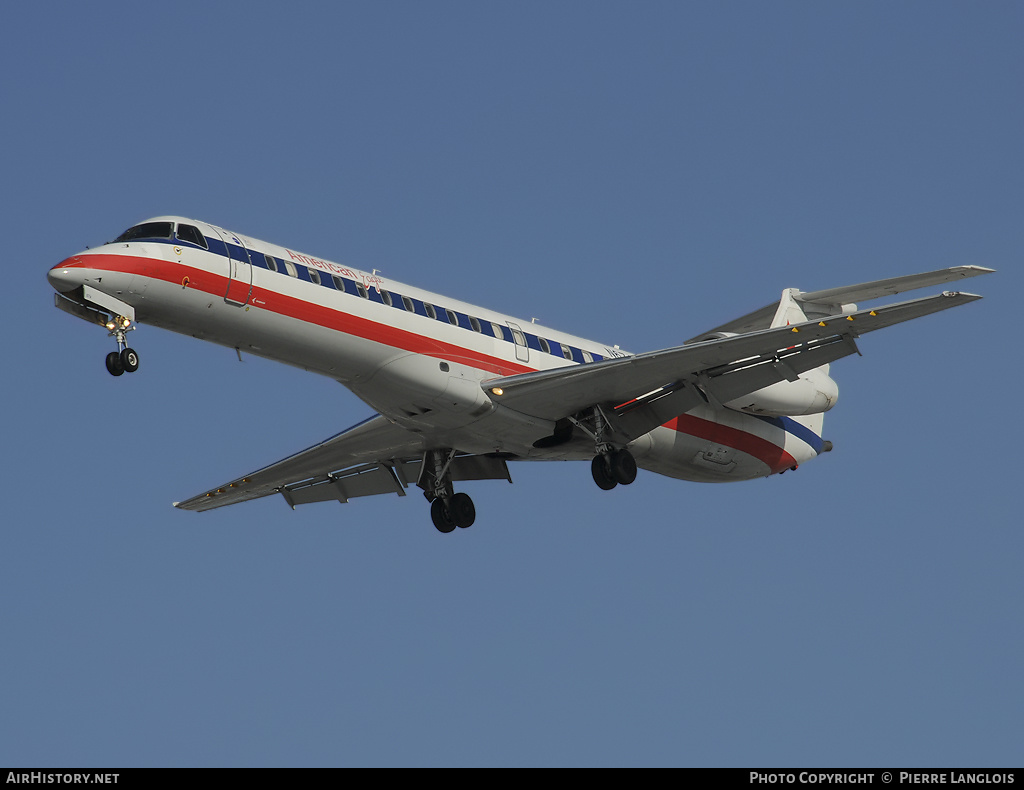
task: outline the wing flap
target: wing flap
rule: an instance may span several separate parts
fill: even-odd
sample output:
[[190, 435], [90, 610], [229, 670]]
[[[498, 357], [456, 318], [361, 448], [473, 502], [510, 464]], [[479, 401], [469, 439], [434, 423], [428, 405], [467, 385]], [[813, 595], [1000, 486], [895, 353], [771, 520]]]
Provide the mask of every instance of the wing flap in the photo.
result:
[[337, 501], [344, 503], [354, 498], [392, 493], [405, 497], [405, 484], [399, 478], [392, 464], [366, 464], [339, 471], [323, 478], [282, 487], [280, 491], [286, 500], [293, 508], [298, 505], [327, 501]]
[[[424, 450], [422, 438], [378, 415], [316, 445], [268, 466], [174, 505], [180, 509], [202, 511], [250, 500], [281, 492], [287, 488], [294, 490], [328, 482], [332, 473], [339, 472], [358, 478], [369, 470], [397, 459], [419, 458]], [[343, 501], [350, 497], [369, 495], [361, 492], [367, 486], [374, 487], [384, 485], [384, 490], [369, 493], [388, 493], [385, 478], [375, 473], [366, 480], [356, 479], [337, 487], [340, 495], [329, 497]], [[352, 494], [345, 496], [346, 485], [352, 486]]]

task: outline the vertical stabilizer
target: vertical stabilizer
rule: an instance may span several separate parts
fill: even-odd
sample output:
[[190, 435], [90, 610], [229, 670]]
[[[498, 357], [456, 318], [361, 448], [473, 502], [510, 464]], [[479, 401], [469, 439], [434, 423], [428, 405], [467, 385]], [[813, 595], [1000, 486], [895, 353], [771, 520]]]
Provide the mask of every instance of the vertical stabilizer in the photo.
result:
[[[771, 328], [797, 324], [831, 314], [846, 312], [848, 308], [856, 309], [856, 305], [822, 304], [808, 303], [798, 299], [804, 293], [798, 289], [790, 288], [782, 292], [779, 304], [771, 324]], [[823, 430], [824, 412], [806, 415], [792, 416], [792, 419], [809, 429], [820, 438]], [[802, 374], [802, 378], [816, 379], [823, 376], [834, 388], [834, 382], [829, 375], [830, 365], [826, 364]], [[835, 403], [830, 400], [829, 408]], [[839, 394], [836, 386], [835, 395]], [[781, 383], [775, 387], [786, 385]]]
[[802, 323], [808, 320], [799, 302], [794, 298], [796, 294], [801, 292], [797, 289], [790, 288], [783, 291], [781, 297], [777, 310], [770, 326], [772, 328]]

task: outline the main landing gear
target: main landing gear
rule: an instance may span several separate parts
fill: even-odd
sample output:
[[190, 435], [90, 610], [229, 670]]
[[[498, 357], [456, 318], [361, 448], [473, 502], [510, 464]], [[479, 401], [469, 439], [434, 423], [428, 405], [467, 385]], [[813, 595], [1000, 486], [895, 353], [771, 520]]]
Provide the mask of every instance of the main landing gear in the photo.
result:
[[568, 418], [571, 423], [585, 432], [594, 440], [596, 452], [591, 465], [592, 477], [601, 490], [610, 490], [619, 485], [630, 485], [635, 481], [637, 474], [637, 464], [631, 452], [620, 444], [617, 446], [610, 441], [608, 422], [600, 406], [596, 406], [587, 414]]
[[137, 353], [126, 345], [126, 332], [134, 329], [129, 319], [123, 316], [118, 316], [106, 323], [106, 328], [110, 331], [110, 335], [116, 339], [118, 346], [118, 351], [109, 353], [105, 360], [107, 371], [114, 376], [119, 376], [126, 372], [135, 372], [139, 366], [139, 358]]
[[431, 518], [435, 527], [442, 533], [449, 533], [458, 528], [467, 528], [473, 525], [476, 515], [475, 506], [471, 498], [465, 493], [454, 493], [452, 485], [450, 466], [456, 455], [455, 450], [437, 450], [429, 452], [424, 460], [419, 484], [424, 490], [424, 494], [431, 503]]
[[592, 475], [597, 485], [603, 490], [611, 490], [619, 484], [628, 485], [635, 481], [637, 474], [637, 467], [635, 459], [627, 449], [618, 449], [599, 454], [594, 457], [591, 467]]
[[441, 497], [435, 498], [431, 504], [431, 517], [434, 525], [441, 533], [451, 533], [456, 527], [465, 528], [472, 526], [475, 521], [475, 506], [471, 498], [467, 494], [459, 492], [446, 499]]

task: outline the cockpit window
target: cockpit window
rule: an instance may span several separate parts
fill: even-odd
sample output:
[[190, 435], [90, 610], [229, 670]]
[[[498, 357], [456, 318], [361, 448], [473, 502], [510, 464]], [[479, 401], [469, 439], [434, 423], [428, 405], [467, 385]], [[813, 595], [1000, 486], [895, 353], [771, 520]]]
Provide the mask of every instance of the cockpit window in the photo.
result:
[[191, 243], [208, 250], [207, 243], [203, 235], [195, 226], [179, 223], [177, 227], [177, 237], [179, 240]]
[[134, 226], [126, 231], [116, 238], [114, 243], [127, 242], [140, 239], [170, 239], [172, 236], [173, 222], [149, 222]]

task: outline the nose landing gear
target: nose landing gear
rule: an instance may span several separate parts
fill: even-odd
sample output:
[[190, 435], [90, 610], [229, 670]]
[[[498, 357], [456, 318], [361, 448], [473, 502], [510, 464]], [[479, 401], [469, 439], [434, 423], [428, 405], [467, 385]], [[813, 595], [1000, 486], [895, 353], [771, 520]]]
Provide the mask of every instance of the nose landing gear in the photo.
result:
[[126, 332], [134, 330], [130, 320], [123, 316], [118, 316], [105, 324], [110, 333], [110, 336], [116, 339], [119, 351], [108, 353], [105, 360], [107, 371], [114, 376], [119, 376], [126, 372], [135, 372], [139, 366], [139, 358], [137, 353], [126, 345]]

